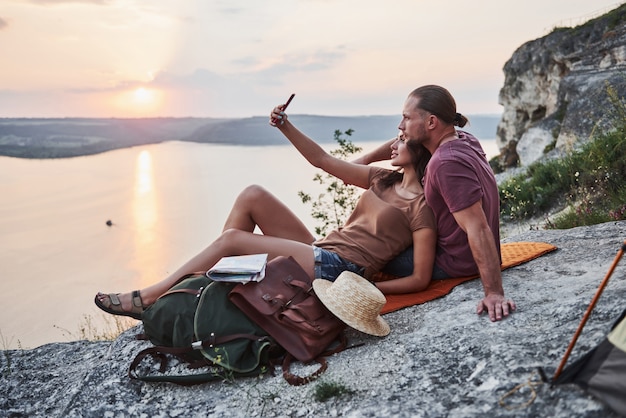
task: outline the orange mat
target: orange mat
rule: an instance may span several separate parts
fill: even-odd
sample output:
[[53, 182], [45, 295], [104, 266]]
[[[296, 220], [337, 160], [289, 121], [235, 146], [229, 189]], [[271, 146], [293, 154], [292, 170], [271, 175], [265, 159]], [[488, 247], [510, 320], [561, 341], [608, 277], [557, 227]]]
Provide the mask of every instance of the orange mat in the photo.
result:
[[[432, 280], [427, 288], [422, 291], [408, 294], [386, 295], [387, 301], [381, 312], [383, 314], [395, 311], [410, 306], [424, 303], [431, 300], [444, 296], [451, 292], [454, 287], [464, 282], [478, 278], [480, 276], [476, 275], [469, 277], [444, 279], [438, 280]], [[519, 265], [553, 251], [558, 248], [550, 244], [539, 242], [515, 242], [511, 243], [501, 243], [502, 264], [501, 267], [502, 270]], [[380, 273], [372, 278], [376, 281], [383, 281], [392, 278], [391, 276]]]

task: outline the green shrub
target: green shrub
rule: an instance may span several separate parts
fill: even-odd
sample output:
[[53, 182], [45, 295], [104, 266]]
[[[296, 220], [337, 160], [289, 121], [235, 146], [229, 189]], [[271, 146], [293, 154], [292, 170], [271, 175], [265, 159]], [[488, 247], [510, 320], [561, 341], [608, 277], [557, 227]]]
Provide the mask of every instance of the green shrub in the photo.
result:
[[[624, 212], [624, 203], [626, 199], [626, 113], [619, 112], [614, 120], [614, 130], [599, 136], [564, 158], [530, 165], [526, 173], [509, 179], [500, 185], [501, 212], [503, 220], [523, 220], [539, 215], [559, 206], [568, 206], [570, 210], [545, 225], [552, 228], [566, 228], [615, 220], [626, 219]], [[624, 101], [619, 101], [621, 107]]]

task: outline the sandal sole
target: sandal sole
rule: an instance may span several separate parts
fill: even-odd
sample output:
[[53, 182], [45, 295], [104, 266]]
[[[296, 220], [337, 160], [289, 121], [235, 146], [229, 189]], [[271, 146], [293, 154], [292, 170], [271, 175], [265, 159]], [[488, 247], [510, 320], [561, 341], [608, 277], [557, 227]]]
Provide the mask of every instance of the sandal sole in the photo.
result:
[[97, 295], [96, 295], [94, 299], [94, 301], [97, 307], [106, 312], [113, 315], [130, 317], [137, 320], [141, 320], [142, 319], [141, 314], [136, 313], [132, 312], [121, 311], [115, 310], [105, 306], [104, 305], [99, 299]]

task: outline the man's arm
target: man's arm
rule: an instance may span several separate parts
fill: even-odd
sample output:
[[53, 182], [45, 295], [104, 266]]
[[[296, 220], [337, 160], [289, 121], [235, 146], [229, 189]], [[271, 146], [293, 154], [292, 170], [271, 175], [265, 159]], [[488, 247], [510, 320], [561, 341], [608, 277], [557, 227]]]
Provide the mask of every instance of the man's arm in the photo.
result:
[[375, 149], [351, 161], [354, 163], [366, 165], [376, 162], [389, 160], [391, 156], [391, 144], [396, 141], [396, 137], [387, 141]]
[[481, 314], [486, 308], [492, 321], [499, 320], [517, 308], [512, 300], [505, 298], [502, 282], [499, 254], [490, 228], [487, 222], [480, 200], [464, 210], [452, 213], [458, 225], [466, 232], [471, 251], [478, 268], [485, 296], [478, 304], [477, 313]]
[[418, 292], [425, 289], [431, 281], [432, 273], [434, 262], [437, 237], [435, 230], [430, 228], [422, 228], [413, 232], [413, 271], [411, 275], [376, 283], [376, 286], [385, 294], [397, 294]]

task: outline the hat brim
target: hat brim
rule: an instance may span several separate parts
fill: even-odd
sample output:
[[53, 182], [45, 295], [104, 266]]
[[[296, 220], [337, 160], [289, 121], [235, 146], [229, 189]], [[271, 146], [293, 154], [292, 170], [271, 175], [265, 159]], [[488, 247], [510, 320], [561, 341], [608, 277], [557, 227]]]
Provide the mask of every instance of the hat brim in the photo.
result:
[[315, 293], [320, 300], [332, 313], [349, 326], [357, 330], [371, 335], [381, 337], [390, 334], [390, 327], [386, 321], [379, 315], [372, 321], [365, 321], [357, 317], [334, 299], [328, 296], [328, 290], [334, 282], [324, 279], [315, 279], [312, 284]]

